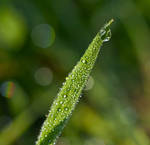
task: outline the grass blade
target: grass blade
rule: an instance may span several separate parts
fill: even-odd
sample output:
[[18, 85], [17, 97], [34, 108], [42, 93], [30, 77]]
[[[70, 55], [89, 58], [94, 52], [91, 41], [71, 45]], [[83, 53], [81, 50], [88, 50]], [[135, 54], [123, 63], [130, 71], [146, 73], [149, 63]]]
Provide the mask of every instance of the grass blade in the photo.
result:
[[47, 118], [46, 119], [42, 127], [40, 134], [36, 143], [36, 145], [53, 145], [56, 141], [57, 137], [59, 136], [63, 129], [68, 119], [71, 115], [78, 101], [82, 91], [89, 77], [89, 75], [93, 67], [103, 42], [109, 41], [111, 37], [111, 32], [109, 28], [110, 24], [114, 21], [110, 20], [98, 33], [93, 40], [89, 46], [85, 53], [69, 75], [66, 79], [66, 81], [58, 94], [52, 105]]

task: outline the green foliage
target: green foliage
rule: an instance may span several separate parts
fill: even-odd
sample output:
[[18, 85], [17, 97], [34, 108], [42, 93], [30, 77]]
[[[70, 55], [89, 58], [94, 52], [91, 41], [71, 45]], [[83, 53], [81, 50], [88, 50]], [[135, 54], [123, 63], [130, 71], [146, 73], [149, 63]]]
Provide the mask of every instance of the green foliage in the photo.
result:
[[58, 136], [59, 136], [63, 129], [68, 119], [71, 115], [73, 110], [74, 110], [75, 106], [79, 100], [82, 91], [89, 77], [89, 75], [93, 67], [103, 42], [109, 41], [111, 36], [111, 32], [109, 28], [110, 24], [114, 21], [112, 20], [111, 20], [101, 29], [91, 43], [83, 56], [66, 79], [66, 82], [64, 83], [52, 105], [46, 120], [45, 121], [42, 127], [40, 134], [36, 143], [36, 145], [51, 145], [55, 143]]
[[120, 0], [114, 1], [84, 0], [77, 0], [73, 1], [67, 0], [61, 2], [60, 0], [46, 0], [42, 1], [30, 0], [17, 0], [13, 1], [7, 0], [2, 0], [0, 4], [0, 145], [31, 145], [35, 144], [40, 127], [45, 118], [45, 114], [48, 114], [49, 107], [54, 100], [54, 96], [56, 96], [61, 83], [69, 72], [80, 58], [84, 52], [93, 35], [106, 20], [114, 17], [116, 22], [113, 26], [113, 39], [100, 50], [100, 61], [97, 62], [93, 72], [88, 81], [79, 104], [70, 119], [61, 136], [57, 141], [56, 145], [150, 145], [150, 88], [149, 90], [150, 82], [150, 40], [150, 17], [149, 13], [150, 7], [150, 1], [146, 0]]

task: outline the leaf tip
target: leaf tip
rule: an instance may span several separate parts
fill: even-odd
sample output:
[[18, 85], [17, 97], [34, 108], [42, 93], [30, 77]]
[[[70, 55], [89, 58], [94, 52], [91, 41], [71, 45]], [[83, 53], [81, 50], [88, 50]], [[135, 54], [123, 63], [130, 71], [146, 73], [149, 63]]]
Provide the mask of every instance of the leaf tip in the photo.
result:
[[111, 19], [109, 22], [104, 25], [100, 31], [100, 36], [102, 41], [105, 42], [109, 41], [111, 37], [111, 33], [110, 26], [114, 21], [114, 19]]
[[111, 19], [108, 23], [109, 27], [114, 21], [114, 19]]

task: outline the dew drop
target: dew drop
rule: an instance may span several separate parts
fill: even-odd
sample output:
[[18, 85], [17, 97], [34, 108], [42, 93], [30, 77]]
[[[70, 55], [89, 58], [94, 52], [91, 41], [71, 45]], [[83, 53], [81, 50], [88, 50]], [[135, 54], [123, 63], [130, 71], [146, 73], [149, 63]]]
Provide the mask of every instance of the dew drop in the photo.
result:
[[67, 111], [68, 111], [68, 107], [65, 107], [64, 110]]
[[63, 82], [63, 86], [64, 85], [67, 83]]
[[100, 36], [103, 42], [106, 42], [110, 40], [111, 36], [111, 30], [109, 28], [110, 24], [114, 21], [112, 20], [111, 20], [106, 24], [104, 26], [100, 31]]
[[61, 108], [58, 108], [59, 113], [61, 110]]
[[68, 96], [66, 95], [62, 96], [65, 98]]
[[101, 36], [105, 35], [106, 31], [103, 29], [101, 29], [100, 32]]
[[85, 61], [83, 58], [82, 63], [86, 63], [86, 59]]
[[93, 47], [93, 50], [96, 50], [96, 47]]
[[106, 37], [107, 39], [106, 34], [106, 30], [104, 28], [100, 30], [100, 35], [103, 42], [105, 42]]
[[102, 38], [103, 42], [106, 42], [110, 40], [111, 36], [111, 31], [109, 30], [107, 31], [106, 31], [104, 35], [101, 35], [101, 40]]

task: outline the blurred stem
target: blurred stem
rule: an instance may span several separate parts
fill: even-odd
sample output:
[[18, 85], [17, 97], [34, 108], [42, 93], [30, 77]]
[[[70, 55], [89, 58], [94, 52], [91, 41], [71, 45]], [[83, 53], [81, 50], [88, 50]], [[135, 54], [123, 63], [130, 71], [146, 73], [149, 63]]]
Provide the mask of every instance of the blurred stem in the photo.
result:
[[[136, 49], [137, 56], [140, 63], [141, 71], [142, 72], [143, 86], [144, 91], [142, 92], [141, 97], [137, 97], [135, 101], [134, 102], [135, 104], [141, 119], [143, 122], [143, 126], [150, 129], [150, 123], [149, 125], [150, 117], [150, 107], [149, 109], [150, 101], [150, 88], [149, 90], [150, 82], [150, 56], [149, 58], [150, 51], [149, 46], [150, 48], [150, 40], [149, 42], [150, 34], [150, 30], [148, 25], [142, 16], [135, 3], [131, 0], [128, 0], [124, 1], [123, 7], [121, 10], [121, 19], [125, 27], [132, 42]], [[128, 11], [128, 12], [126, 11], [127, 9]]]
[[[145, 97], [149, 97], [150, 91], [149, 87], [150, 85], [150, 66], [149, 68], [150, 62], [149, 53], [150, 53], [149, 49], [150, 43], [149, 39], [150, 37], [150, 32], [149, 27], [145, 21], [142, 17], [140, 11], [139, 11], [134, 3], [134, 2], [127, 0], [123, 6], [121, 14], [121, 19], [124, 25], [125, 26], [131, 40], [136, 49], [137, 56], [139, 60], [141, 68], [141, 70], [143, 74], [144, 82], [143, 81], [144, 89], [144, 95]], [[123, 10], [127, 10], [128, 8], [128, 13], [125, 11]], [[127, 16], [130, 15], [130, 17]]]
[[[0, 145], [9, 145], [13, 144], [15, 140], [16, 140], [32, 125], [37, 119], [40, 115], [41, 114], [47, 110], [49, 99], [47, 94], [44, 98], [43, 96], [43, 92], [40, 94], [35, 94], [36, 98], [31, 105], [27, 108], [14, 119], [12, 123], [5, 127], [0, 133]], [[49, 91], [45, 92], [53, 97], [56, 91], [55, 84], [54, 83], [52, 87]], [[41, 97], [36, 97], [39, 96]]]

